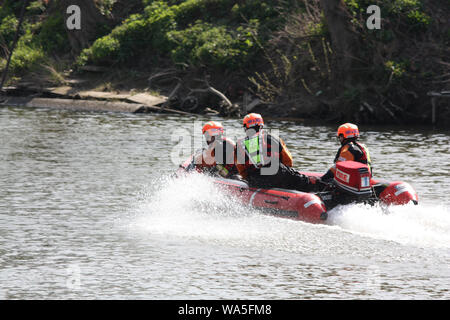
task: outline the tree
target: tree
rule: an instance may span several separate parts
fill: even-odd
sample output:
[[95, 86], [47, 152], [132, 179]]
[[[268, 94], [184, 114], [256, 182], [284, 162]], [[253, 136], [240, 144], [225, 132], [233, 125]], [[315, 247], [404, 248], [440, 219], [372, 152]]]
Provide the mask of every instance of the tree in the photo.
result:
[[358, 40], [358, 35], [351, 22], [351, 16], [343, 0], [320, 0], [321, 5], [327, 22], [328, 28], [331, 38], [332, 45], [337, 55], [337, 61], [336, 70], [338, 71], [335, 75], [336, 79], [343, 79], [345, 84], [351, 81], [351, 73], [353, 64], [358, 58], [354, 56], [357, 52]]

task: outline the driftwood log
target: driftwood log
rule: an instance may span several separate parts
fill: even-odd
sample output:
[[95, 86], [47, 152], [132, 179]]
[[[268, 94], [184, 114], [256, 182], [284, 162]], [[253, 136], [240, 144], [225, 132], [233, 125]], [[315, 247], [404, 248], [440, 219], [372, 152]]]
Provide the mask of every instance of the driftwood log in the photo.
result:
[[[162, 81], [164, 80], [160, 78], [169, 77], [171, 81], [176, 80], [176, 84], [170, 92], [166, 102], [161, 105], [162, 108], [165, 108], [176, 103], [178, 108], [184, 111], [191, 112], [198, 110], [199, 106], [203, 110], [210, 114], [215, 112], [209, 106], [205, 105], [199, 105], [199, 94], [211, 94], [220, 98], [221, 104], [221, 110], [216, 112], [225, 115], [235, 114], [239, 111], [239, 107], [233, 104], [226, 95], [209, 84], [208, 80], [198, 79], [183, 79], [178, 76], [176, 70], [170, 69], [169, 70], [158, 72], [148, 78], [149, 84], [156, 80]], [[194, 82], [192, 81], [202, 82], [204, 86], [197, 88], [192, 88], [184, 84]]]

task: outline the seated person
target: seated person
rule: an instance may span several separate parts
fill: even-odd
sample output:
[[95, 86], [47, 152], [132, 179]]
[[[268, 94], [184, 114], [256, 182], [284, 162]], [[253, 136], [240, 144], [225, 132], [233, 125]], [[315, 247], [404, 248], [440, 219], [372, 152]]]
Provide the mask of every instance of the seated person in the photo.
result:
[[246, 137], [238, 140], [236, 148], [236, 165], [240, 175], [247, 180], [251, 187], [264, 188], [276, 188], [293, 189], [307, 192], [310, 188], [310, 181], [308, 177], [298, 172], [292, 168], [293, 162], [291, 155], [283, 140], [263, 130], [264, 122], [260, 114], [250, 113], [244, 117], [243, 122]]
[[205, 124], [202, 129], [203, 134], [207, 143], [208, 147], [195, 155], [194, 154], [193, 162], [197, 170], [205, 173], [209, 173], [215, 175], [219, 175], [225, 178], [230, 178], [238, 173], [235, 164], [235, 143], [230, 139], [223, 136], [224, 132], [224, 128], [220, 122], [210, 121]]
[[[372, 174], [372, 170], [370, 156], [368, 148], [363, 144], [356, 142], [360, 135], [358, 127], [355, 125], [350, 123], [346, 123], [338, 127], [337, 136], [342, 146], [339, 148], [334, 160], [334, 163], [351, 160], [366, 164], [369, 166], [369, 170]], [[321, 180], [327, 182], [334, 178], [335, 168], [334, 164], [327, 172], [326, 174], [321, 177]]]

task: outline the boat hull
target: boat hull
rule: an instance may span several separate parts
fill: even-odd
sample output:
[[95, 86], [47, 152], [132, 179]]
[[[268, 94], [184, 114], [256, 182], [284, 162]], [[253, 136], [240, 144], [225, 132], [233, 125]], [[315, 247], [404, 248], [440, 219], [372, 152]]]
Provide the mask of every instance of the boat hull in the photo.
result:
[[[282, 217], [305, 221], [312, 223], [323, 223], [328, 217], [328, 212], [338, 205], [343, 204], [362, 202], [372, 204], [378, 202], [388, 205], [403, 205], [411, 202], [418, 205], [418, 195], [412, 186], [406, 182], [398, 181], [391, 182], [372, 178], [370, 182], [373, 191], [370, 197], [367, 196], [360, 198], [345, 193], [334, 188], [332, 184], [315, 186], [314, 191], [306, 192], [276, 188], [266, 189], [250, 187], [245, 181], [236, 179], [227, 179], [215, 176], [211, 176], [212, 181], [240, 201], [245, 205], [253, 207], [270, 214]], [[196, 172], [192, 164], [192, 157], [182, 164], [177, 172], [177, 176], [186, 174], [192, 172]], [[300, 172], [311, 177], [320, 177], [321, 173], [307, 172]]]
[[327, 219], [327, 209], [322, 199], [313, 193], [299, 192], [301, 191], [274, 188], [274, 189], [251, 188], [245, 182], [231, 179], [214, 178], [213, 181], [232, 194], [244, 204], [257, 208], [267, 213], [288, 218], [300, 220], [313, 223], [318, 223]]

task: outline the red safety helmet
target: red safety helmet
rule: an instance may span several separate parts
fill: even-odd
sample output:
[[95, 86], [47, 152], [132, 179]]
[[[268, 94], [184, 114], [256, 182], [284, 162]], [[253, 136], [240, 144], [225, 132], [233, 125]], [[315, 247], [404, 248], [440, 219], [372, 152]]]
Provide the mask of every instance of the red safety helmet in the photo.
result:
[[202, 132], [205, 137], [207, 141], [210, 141], [212, 137], [223, 135], [224, 131], [224, 129], [221, 123], [216, 121], [210, 121], [203, 125]]
[[258, 126], [262, 127], [264, 126], [264, 122], [262, 117], [260, 114], [254, 113], [250, 113], [245, 116], [243, 120], [243, 126], [247, 129], [252, 128], [250, 127]]
[[350, 123], [347, 123], [340, 125], [337, 131], [337, 137], [341, 136], [341, 134], [344, 138], [345, 139], [354, 138], [358, 138], [359, 136], [359, 130], [357, 125]]

